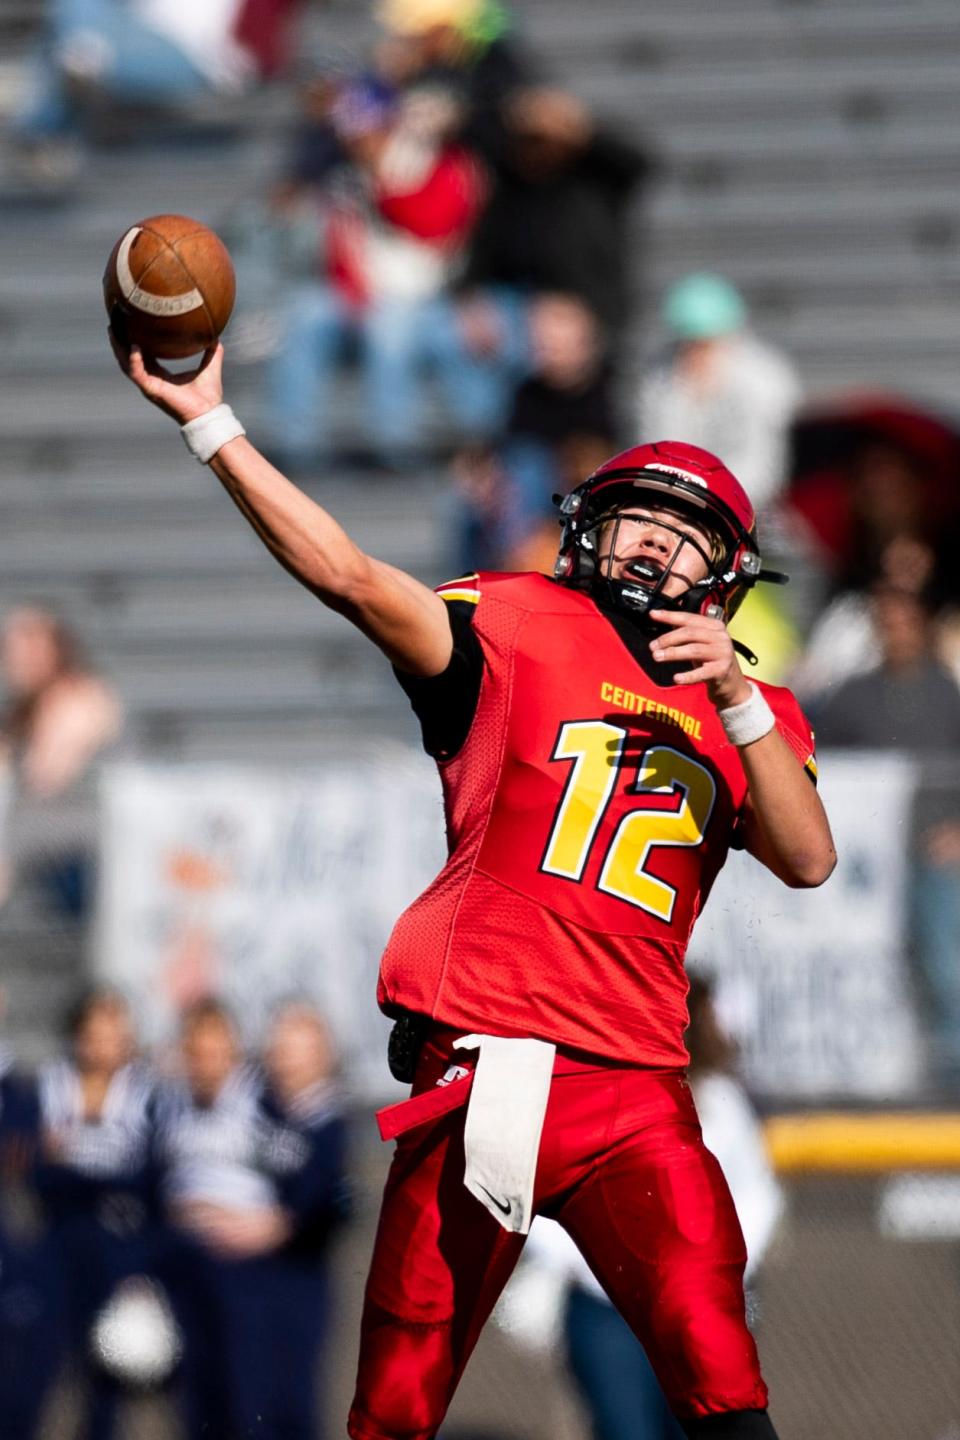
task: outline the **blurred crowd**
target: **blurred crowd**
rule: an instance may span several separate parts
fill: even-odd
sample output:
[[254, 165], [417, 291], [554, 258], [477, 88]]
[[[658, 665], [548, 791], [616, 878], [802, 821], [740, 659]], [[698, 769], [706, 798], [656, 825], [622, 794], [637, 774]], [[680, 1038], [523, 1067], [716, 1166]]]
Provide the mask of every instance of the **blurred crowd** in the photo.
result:
[[[460, 469], [476, 477], [517, 448], [525, 529], [540, 523], [575, 441], [588, 459], [611, 440], [611, 369], [630, 320], [629, 207], [651, 169], [644, 147], [592, 116], [576, 97], [546, 81], [534, 57], [516, 40], [504, 9], [488, 0], [389, 0], [378, 11], [386, 34], [363, 70], [312, 75], [302, 89], [300, 126], [285, 171], [260, 205], [244, 215], [237, 245], [243, 275], [245, 237], [251, 253], [246, 290], [256, 346], [255, 311], [273, 319], [273, 334], [260, 337], [268, 359], [266, 447], [287, 470], [307, 474], [329, 461], [334, 395], [344, 359], [355, 359], [360, 373], [362, 426], [374, 465], [399, 475], [422, 463], [431, 444], [426, 403], [433, 397], [445, 410], [445, 443], [466, 451]], [[480, 502], [468, 478], [461, 525], [492, 524], [497, 495]]]
[[259, 1055], [245, 1054], [235, 1018], [215, 999], [200, 1000], [183, 1014], [178, 1045], [149, 1061], [139, 1051], [132, 1012], [119, 992], [100, 988], [83, 994], [66, 1016], [62, 1051], [30, 1077], [18, 1072], [7, 1050], [0, 1052], [0, 1410], [5, 1440], [39, 1437], [58, 1383], [70, 1367], [77, 1434], [96, 1440], [118, 1434], [119, 1403], [130, 1392], [166, 1389], [177, 1404], [186, 1437], [263, 1435], [313, 1440], [321, 1434], [320, 1391], [324, 1342], [330, 1319], [329, 1245], [350, 1211], [345, 1118], [331, 1037], [324, 1018], [308, 1004], [293, 1000], [274, 1012]]
[[[331, 1244], [353, 1211], [347, 1113], [330, 1031], [316, 1008], [295, 998], [270, 1016], [259, 1051], [245, 1050], [235, 1018], [216, 998], [201, 999], [183, 1012], [178, 1040], [150, 1058], [140, 1049], [130, 1007], [120, 991], [96, 987], [81, 994], [64, 1017], [61, 1050], [29, 1075], [17, 1067], [8, 1048], [0, 1049], [0, 1399], [4, 1440], [39, 1440], [59, 1407], [70, 1403], [74, 1434], [93, 1440], [124, 1434], [124, 1407], [132, 1396], [155, 1395], [175, 1407], [186, 1440], [259, 1435], [276, 1440], [317, 1440], [323, 1433], [326, 1344], [336, 1301], [331, 1285]], [[501, 1327], [523, 1351], [563, 1358], [589, 1415], [595, 1440], [675, 1440], [680, 1434], [643, 1350], [608, 1301], [573, 1245], [553, 1222], [539, 1220], [496, 1315]], [[762, 1262], [778, 1227], [784, 1200], [765, 1151], [759, 1119], [737, 1074], [736, 1053], [714, 1009], [711, 983], [698, 973], [690, 992], [690, 1076], [707, 1139], [729, 1180], [746, 1238], [754, 1321]]]

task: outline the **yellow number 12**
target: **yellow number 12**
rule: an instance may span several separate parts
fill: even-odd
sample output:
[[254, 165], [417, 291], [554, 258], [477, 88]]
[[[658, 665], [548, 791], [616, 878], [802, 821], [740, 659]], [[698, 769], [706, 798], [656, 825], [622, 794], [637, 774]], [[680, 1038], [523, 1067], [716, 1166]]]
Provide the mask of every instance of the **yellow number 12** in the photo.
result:
[[[669, 923], [676, 898], [676, 889], [645, 870], [652, 849], [662, 846], [696, 847], [702, 842], [716, 799], [716, 784], [710, 771], [689, 756], [662, 744], [644, 751], [630, 794], [640, 797], [637, 807], [621, 818], [603, 860], [598, 888]], [[547, 873], [580, 882], [599, 826], [614, 791], [623, 761], [628, 730], [602, 720], [568, 722], [562, 726], [551, 760], [573, 762], [540, 868]], [[643, 797], [672, 795], [674, 803], [668, 810], [643, 805]]]

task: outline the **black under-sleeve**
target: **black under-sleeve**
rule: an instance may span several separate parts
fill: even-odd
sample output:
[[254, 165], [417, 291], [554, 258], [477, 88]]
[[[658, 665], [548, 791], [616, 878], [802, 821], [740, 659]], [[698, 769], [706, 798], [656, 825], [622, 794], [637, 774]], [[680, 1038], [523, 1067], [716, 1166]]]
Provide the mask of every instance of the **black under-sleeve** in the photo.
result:
[[425, 678], [411, 675], [393, 667], [398, 680], [408, 697], [420, 723], [424, 747], [428, 754], [439, 760], [447, 760], [455, 756], [465, 742], [473, 721], [479, 698], [484, 662], [482, 646], [473, 626], [475, 605], [465, 601], [447, 601], [447, 607], [454, 649], [446, 670], [434, 677]]

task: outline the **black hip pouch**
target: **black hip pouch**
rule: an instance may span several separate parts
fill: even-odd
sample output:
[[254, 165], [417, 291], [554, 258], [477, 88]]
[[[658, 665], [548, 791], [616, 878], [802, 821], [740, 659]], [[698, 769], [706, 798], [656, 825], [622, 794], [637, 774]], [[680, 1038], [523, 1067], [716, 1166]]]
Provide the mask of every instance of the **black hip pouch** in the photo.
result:
[[428, 1016], [411, 1012], [405, 1012], [396, 1019], [389, 1036], [387, 1056], [390, 1072], [395, 1079], [403, 1083], [412, 1083], [422, 1047], [432, 1022]]

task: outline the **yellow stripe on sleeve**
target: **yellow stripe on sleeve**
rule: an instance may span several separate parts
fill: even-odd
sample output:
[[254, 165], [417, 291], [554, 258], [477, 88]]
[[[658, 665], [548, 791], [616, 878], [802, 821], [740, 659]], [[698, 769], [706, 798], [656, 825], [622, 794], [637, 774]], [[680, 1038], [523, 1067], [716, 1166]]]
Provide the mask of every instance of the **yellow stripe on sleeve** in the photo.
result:
[[470, 583], [479, 581], [479, 572], [473, 572], [455, 578], [436, 587], [436, 593], [446, 601], [476, 604], [480, 601], [480, 591], [476, 584]]
[[447, 589], [437, 592], [444, 601], [459, 601], [476, 604], [480, 601], [480, 592], [475, 590], [455, 590]]

